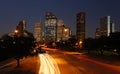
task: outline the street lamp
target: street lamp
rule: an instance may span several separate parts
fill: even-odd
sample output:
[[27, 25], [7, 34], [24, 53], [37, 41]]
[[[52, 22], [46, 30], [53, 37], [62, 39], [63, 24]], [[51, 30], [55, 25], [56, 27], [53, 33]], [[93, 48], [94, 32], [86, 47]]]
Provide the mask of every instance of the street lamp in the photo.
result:
[[16, 35], [17, 35], [19, 31], [18, 31], [16, 28], [14, 32], [15, 34]]
[[16, 29], [14, 30], [14, 34], [13, 41], [14, 39], [13, 44], [16, 44], [16, 39], [18, 32], [18, 30]]
[[82, 48], [82, 45], [83, 41], [81, 40], [80, 39], [79, 44], [80, 48]]
[[67, 32], [69, 30], [65, 28], [64, 31]]
[[14, 35], [14, 40], [13, 44], [14, 44], [16, 49], [15, 52], [16, 54], [15, 55], [16, 57], [15, 58], [17, 61], [17, 67], [20, 67], [20, 59], [21, 57], [20, 50], [19, 46], [20, 48], [19, 42], [21, 41], [17, 41], [20, 39], [18, 39], [18, 35], [19, 31], [16, 29], [15, 28]]
[[68, 40], [69, 34], [69, 29], [68, 28], [64, 28], [64, 40]]

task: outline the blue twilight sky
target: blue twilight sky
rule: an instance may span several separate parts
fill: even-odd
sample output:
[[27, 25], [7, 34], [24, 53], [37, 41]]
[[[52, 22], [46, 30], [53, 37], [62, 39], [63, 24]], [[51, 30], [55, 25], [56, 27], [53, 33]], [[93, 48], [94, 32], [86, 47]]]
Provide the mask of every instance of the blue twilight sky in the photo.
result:
[[34, 23], [37, 22], [41, 21], [44, 26], [45, 17], [45, 13], [48, 12], [52, 12], [58, 19], [62, 19], [63, 20], [65, 25], [70, 27], [72, 31], [72, 34], [76, 34], [76, 14], [79, 12], [85, 12], [86, 14], [86, 37], [94, 37], [95, 30], [98, 26], [99, 27], [100, 18], [108, 15], [112, 18], [116, 25], [117, 30], [119, 30], [120, 28], [120, 0], [0, 0], [0, 36], [5, 35], [3, 34], [8, 33], [12, 31], [16, 26], [20, 20], [25, 19], [27, 22], [27, 29], [28, 31], [33, 33]]

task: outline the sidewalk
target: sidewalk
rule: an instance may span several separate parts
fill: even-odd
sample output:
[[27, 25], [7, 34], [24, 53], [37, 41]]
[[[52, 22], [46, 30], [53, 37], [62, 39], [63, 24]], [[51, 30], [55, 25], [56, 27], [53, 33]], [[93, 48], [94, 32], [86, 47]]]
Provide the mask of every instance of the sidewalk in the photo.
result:
[[40, 61], [39, 57], [35, 56], [31, 57], [29, 57], [22, 59], [20, 63], [20, 67], [18, 69], [16, 66], [17, 63], [16, 62], [15, 64], [16, 60], [14, 60], [14, 63], [7, 66], [5, 66], [5, 67], [0, 69], [0, 74], [38, 74], [40, 65]]

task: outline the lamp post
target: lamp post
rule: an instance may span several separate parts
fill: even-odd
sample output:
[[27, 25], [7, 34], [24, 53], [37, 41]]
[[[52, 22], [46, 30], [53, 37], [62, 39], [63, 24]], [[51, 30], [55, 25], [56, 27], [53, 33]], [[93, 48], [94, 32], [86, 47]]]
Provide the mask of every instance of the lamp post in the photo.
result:
[[16, 57], [15, 58], [17, 61], [17, 67], [20, 67], [20, 52], [18, 50], [19, 50], [18, 39], [18, 35], [19, 31], [16, 29], [15, 28], [14, 35], [14, 40], [13, 44], [15, 44], [15, 49], [18, 51], [15, 51], [16, 54], [15, 55]]
[[14, 35], [13, 40], [14, 38], [13, 44], [16, 44], [16, 38], [18, 34], [18, 30], [16, 28], [14, 31]]
[[67, 34], [68, 36], [67, 32], [68, 34], [68, 29], [66, 28], [64, 28], [64, 40], [67, 40]]
[[83, 41], [81, 40], [80, 39], [79, 44], [80, 48], [82, 48], [82, 45]]
[[19, 32], [16, 28], [14, 32], [15, 34], [13, 35], [18, 35], [18, 31]]
[[16, 39], [18, 32], [19, 31], [15, 29], [14, 32], [14, 34], [13, 41], [14, 39], [13, 44], [16, 44]]

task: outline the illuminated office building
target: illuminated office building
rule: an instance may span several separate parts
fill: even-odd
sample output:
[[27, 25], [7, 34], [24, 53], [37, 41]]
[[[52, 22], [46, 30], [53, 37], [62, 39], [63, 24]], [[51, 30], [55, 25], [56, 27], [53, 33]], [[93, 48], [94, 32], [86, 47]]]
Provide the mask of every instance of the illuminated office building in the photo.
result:
[[57, 20], [57, 42], [62, 41], [68, 40], [69, 39], [71, 35], [71, 31], [69, 27], [65, 26], [63, 20]]
[[76, 28], [76, 34], [78, 41], [83, 41], [85, 38], [85, 12], [81, 12], [77, 14], [77, 19], [76, 23], [77, 21]]
[[62, 40], [65, 41], [69, 39], [71, 35], [71, 31], [69, 27], [63, 26], [62, 33]]
[[101, 28], [97, 28], [96, 27], [95, 38], [99, 38], [101, 36], [100, 29]]
[[100, 24], [101, 36], [109, 36], [110, 32], [110, 16], [106, 16], [108, 17], [104, 17], [100, 19]]
[[36, 40], [36, 42], [43, 42], [43, 34], [42, 25], [39, 21], [38, 23], [35, 23], [34, 32], [34, 37]]
[[100, 26], [101, 36], [109, 36], [111, 32], [115, 32], [115, 25], [116, 24], [112, 23], [111, 22], [110, 16], [106, 16], [108, 17], [104, 17], [100, 19]]
[[116, 24], [112, 23], [110, 25], [110, 33], [115, 32], [115, 25]]
[[47, 12], [46, 15], [45, 28], [45, 34], [44, 32], [45, 40], [46, 43], [52, 42], [56, 42], [57, 30], [57, 20], [56, 16], [52, 13], [51, 12]]
[[63, 38], [62, 34], [63, 36], [63, 28], [64, 24], [63, 20], [57, 20], [57, 42], [61, 41]]

